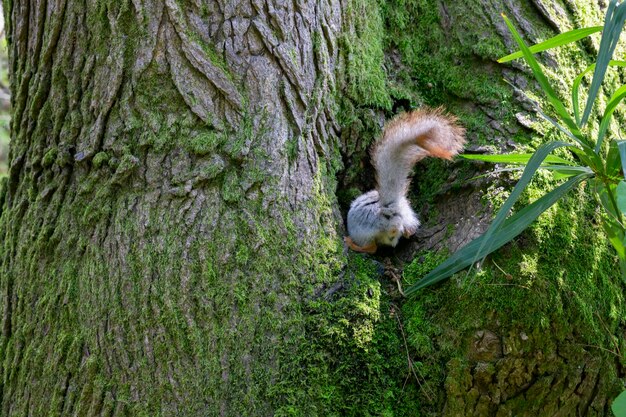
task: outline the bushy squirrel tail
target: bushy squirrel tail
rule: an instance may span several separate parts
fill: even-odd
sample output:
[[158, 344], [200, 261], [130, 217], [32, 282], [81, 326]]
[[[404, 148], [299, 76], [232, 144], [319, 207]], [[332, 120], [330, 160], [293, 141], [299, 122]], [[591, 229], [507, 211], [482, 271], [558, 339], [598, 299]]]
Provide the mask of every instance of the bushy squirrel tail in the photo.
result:
[[376, 170], [378, 189], [381, 205], [394, 202], [405, 195], [410, 182], [408, 178], [415, 163], [428, 156], [446, 159], [451, 159], [461, 151], [465, 142], [464, 134], [466, 130], [458, 125], [456, 117], [446, 114], [442, 108], [433, 109], [423, 108], [407, 113], [401, 114], [386, 124], [382, 137], [374, 147], [372, 153], [373, 164]]

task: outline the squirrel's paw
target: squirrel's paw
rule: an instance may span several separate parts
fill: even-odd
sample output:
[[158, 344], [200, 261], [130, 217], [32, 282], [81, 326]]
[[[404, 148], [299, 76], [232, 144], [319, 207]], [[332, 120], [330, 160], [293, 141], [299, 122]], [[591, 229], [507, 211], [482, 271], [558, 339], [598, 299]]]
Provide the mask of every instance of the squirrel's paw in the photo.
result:
[[350, 249], [351, 249], [357, 252], [367, 253], [372, 254], [376, 252], [377, 248], [377, 246], [375, 242], [373, 242], [365, 246], [360, 246], [355, 243], [354, 242], [349, 236], [345, 236], [347, 237], [344, 237], [344, 241]]
[[414, 235], [417, 230], [418, 227], [406, 227], [406, 225], [403, 234], [404, 238], [408, 238], [413, 235]]

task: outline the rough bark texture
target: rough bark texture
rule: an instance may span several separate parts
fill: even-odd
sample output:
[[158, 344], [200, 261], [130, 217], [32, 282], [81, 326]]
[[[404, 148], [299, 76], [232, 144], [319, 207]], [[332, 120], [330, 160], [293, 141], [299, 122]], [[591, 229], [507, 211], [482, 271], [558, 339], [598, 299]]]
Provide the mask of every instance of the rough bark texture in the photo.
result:
[[[498, 14], [504, 7], [531, 41], [573, 24], [588, 25], [599, 18], [598, 7], [584, 2], [504, 1], [476, 0], [457, 4], [427, 0], [382, 3], [374, 0], [325, 1], [85, 0], [4, 0], [9, 36], [13, 115], [9, 178], [0, 184], [1, 398], [1, 415], [155, 416], [316, 415], [609, 415], [608, 402], [620, 387], [625, 309], [621, 285], [610, 272], [616, 265], [597, 227], [584, 225], [595, 213], [582, 197], [552, 214], [550, 220], [495, 258], [507, 273], [490, 266], [472, 282], [456, 281], [407, 302], [394, 298], [375, 260], [342, 253], [340, 207], [371, 180], [364, 152], [385, 119], [406, 106], [444, 104], [464, 118], [473, 146], [517, 147], [506, 135], [526, 144], [539, 140], [520, 124], [533, 116], [526, 100], [499, 81], [502, 75], [522, 91], [533, 87], [519, 64], [504, 70], [492, 61], [512, 45]], [[427, 224], [419, 237], [400, 249], [399, 257], [413, 261], [405, 272], [409, 279], [421, 275], [440, 257], [433, 249], [456, 248], [481, 231], [491, 215], [480, 196], [498, 197], [500, 190], [488, 182], [466, 182], [476, 171], [466, 164], [446, 165], [435, 162], [421, 166], [411, 195]], [[557, 256], [575, 258], [579, 262], [566, 274]], [[577, 251], [574, 237], [584, 240], [589, 258]], [[572, 61], [567, 76], [584, 64]], [[340, 181], [339, 204], [335, 196], [336, 176]], [[560, 245], [572, 254], [555, 252]]]
[[271, 388], [281, 377], [281, 356], [292, 354], [303, 329], [298, 319], [299, 304], [310, 286], [324, 281], [323, 262], [315, 258], [320, 238], [332, 239], [335, 219], [312, 199], [323, 192], [319, 161], [338, 138], [332, 108], [337, 53], [336, 38], [342, 26], [340, 3], [330, 2], [96, 1], [5, 1], [9, 26], [14, 110], [10, 177], [3, 191], [2, 218], [2, 415], [269, 415], [280, 406], [280, 389]]

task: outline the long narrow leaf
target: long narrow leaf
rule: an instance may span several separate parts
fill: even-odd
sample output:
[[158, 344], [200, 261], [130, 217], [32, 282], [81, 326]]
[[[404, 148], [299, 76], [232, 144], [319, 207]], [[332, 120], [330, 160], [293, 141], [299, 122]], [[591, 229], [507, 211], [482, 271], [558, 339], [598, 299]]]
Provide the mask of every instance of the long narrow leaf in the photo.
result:
[[513, 37], [522, 51], [524, 56], [524, 58], [530, 67], [536, 79], [552, 105], [555, 109], [559, 116], [565, 123], [572, 133], [577, 137], [582, 136], [577, 125], [568, 113], [566, 109], [544, 74], [540, 66], [527, 46], [515, 28], [507, 17], [503, 13], [503, 17]]
[[[601, 40], [596, 64], [600, 62], [604, 62], [612, 57], [612, 54], [608, 54], [610, 47], [610, 43], [609, 36], [612, 31], [614, 24], [613, 20], [617, 2], [616, 0], [610, 0], [604, 20], [603, 34]], [[594, 74], [592, 79], [592, 83], [589, 90], [583, 116], [580, 122], [581, 126], [585, 126], [591, 111], [592, 107], [605, 74], [606, 68], [602, 71], [602, 66], [598, 67], [597, 64], [594, 68]]]
[[593, 171], [587, 167], [578, 166], [562, 165], [542, 165], [539, 169], [550, 171], [552, 171], [555, 179], [563, 179], [582, 174], [586, 174], [593, 175]]
[[611, 408], [616, 417], [626, 417], [626, 391], [624, 391], [614, 399]]
[[[474, 154], [461, 154], [460, 157], [470, 160], [477, 160], [494, 163], [519, 164], [526, 164], [534, 154], [528, 153], [523, 154], [505, 154], [501, 155], [493, 154], [486, 155]], [[548, 155], [543, 162], [546, 163], [572, 165], [574, 164], [572, 162], [560, 157], [552, 155]]]
[[605, 112], [601, 121], [598, 137], [594, 151], [598, 153], [602, 145], [604, 137], [609, 126], [611, 118], [614, 112], [619, 104], [626, 96], [626, 86], [623, 86], [618, 89], [615, 92], [611, 97], [606, 107]]
[[[575, 119], [580, 127], [579, 101], [579, 97], [580, 85], [585, 75], [586, 75], [595, 69], [596, 65], [595, 63], [589, 66], [575, 78], [572, 88], [572, 103], [574, 111]], [[610, 66], [626, 67], [626, 61], [611, 60], [608, 65]]]
[[616, 201], [617, 207], [621, 213], [622, 215], [626, 215], [626, 182], [624, 181], [620, 181], [617, 186], [616, 189]]
[[527, 186], [537, 170], [549, 154], [556, 149], [560, 147], [573, 147], [568, 143], [555, 141], [547, 143], [539, 147], [533, 155], [526, 166], [524, 171], [520, 179], [505, 202], [500, 209], [489, 228], [485, 234], [485, 239], [484, 243], [487, 247], [484, 249], [488, 251], [491, 243], [491, 236], [496, 233], [508, 215], [513, 206]]
[[[473, 264], [476, 259], [481, 259], [503, 246], [521, 233], [542, 213], [588, 176], [588, 174], [582, 174], [571, 179], [554, 189], [531, 204], [523, 208], [505, 221], [501, 229], [492, 237], [493, 241], [490, 245], [483, 244], [487, 238], [486, 233], [459, 250], [415, 284], [405, 290], [405, 294], [409, 295], [424, 287], [434, 284], [443, 280]], [[489, 249], [485, 249], [488, 245]]]
[[623, 259], [626, 258], [626, 249], [624, 245], [624, 232], [620, 224], [613, 219], [602, 221], [603, 227], [609, 241], [617, 252], [619, 258]]
[[598, 197], [601, 204], [604, 209], [609, 216], [609, 218], [618, 223], [620, 222], [621, 213], [618, 208], [616, 204], [612, 201], [612, 195], [614, 195], [616, 191], [616, 184], [610, 183], [605, 183], [598, 179], [594, 179], [594, 181], [590, 182], [593, 187], [595, 192]]
[[590, 167], [594, 172], [600, 172], [604, 171], [603, 162], [599, 155], [594, 152], [592, 148], [586, 147], [582, 149], [575, 147], [570, 147], [569, 150], [579, 158], [583, 165]]
[[601, 41], [593, 77], [581, 122], [583, 126], [587, 123], [589, 117], [594, 103], [617, 44], [624, 24], [626, 20], [626, 3], [617, 4], [617, 0], [611, 0], [608, 7]]
[[577, 132], [577, 136], [563, 127], [553, 119], [543, 112], [539, 106], [536, 110], [543, 118], [555, 126], [559, 130], [563, 133], [568, 137], [572, 139], [581, 145], [584, 149], [587, 148], [591, 149], [589, 144], [589, 140], [579, 131]]
[[620, 141], [616, 141], [619, 151], [622, 166], [622, 170], [625, 180], [626, 178], [626, 141], [622, 140], [618, 140]]
[[[543, 165], [538, 168], [541, 170], [545, 170], [554, 172], [554, 179], [564, 179], [576, 175], [583, 174], [581, 173], [593, 174], [592, 170], [586, 167], [565, 165]], [[473, 177], [467, 180], [471, 181], [489, 176], [495, 174], [506, 172], [522, 171], [525, 167], [521, 166], [516, 166], [518, 167], [503, 168], [497, 169], [484, 174]]]
[[[536, 53], [560, 46], [575, 42], [588, 36], [594, 33], [600, 32], [603, 28], [601, 25], [592, 27], [576, 29], [566, 32], [560, 34], [548, 39], [529, 48], [532, 53]], [[518, 51], [516, 52], [501, 58], [496, 62], [505, 63], [524, 56], [522, 51]]]

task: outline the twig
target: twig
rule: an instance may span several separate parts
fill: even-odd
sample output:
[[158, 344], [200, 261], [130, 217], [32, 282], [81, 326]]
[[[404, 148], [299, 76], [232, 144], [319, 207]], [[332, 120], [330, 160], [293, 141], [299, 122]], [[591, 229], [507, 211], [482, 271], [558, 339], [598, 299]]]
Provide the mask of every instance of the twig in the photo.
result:
[[619, 358], [621, 358], [621, 356], [617, 353], [614, 351], [604, 348], [600, 346], [586, 344], [576, 343], [576, 345], [586, 347], [596, 348], [607, 352], [610, 353]]
[[415, 371], [415, 368], [413, 362], [410, 357], [410, 354], [408, 349], [408, 345], [402, 324], [392, 305], [392, 312], [397, 321], [403, 338], [405, 350], [406, 352], [408, 365], [411, 372], [415, 378], [418, 384], [424, 391], [424, 393], [428, 400], [432, 402], [432, 398], [428, 394], [425, 388], [428, 388], [434, 396], [434, 394], [427, 385], [422, 385]]
[[595, 313], [604, 328], [606, 332], [606, 333], [610, 335], [610, 339], [614, 346], [617, 353], [619, 357], [621, 357], [621, 353], [619, 347], [619, 345], [615, 339], [614, 341], [613, 335], [609, 330], [608, 328], [597, 311]]

